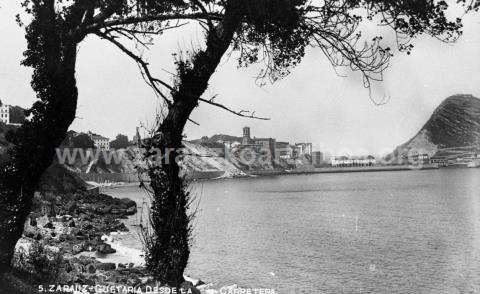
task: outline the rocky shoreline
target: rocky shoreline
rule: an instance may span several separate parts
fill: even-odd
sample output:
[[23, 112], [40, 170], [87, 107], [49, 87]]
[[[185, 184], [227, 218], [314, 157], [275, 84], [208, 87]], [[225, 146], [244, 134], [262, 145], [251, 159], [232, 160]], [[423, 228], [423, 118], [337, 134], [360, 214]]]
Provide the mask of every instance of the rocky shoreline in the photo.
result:
[[[89, 252], [101, 257], [116, 252], [105, 240], [105, 236], [111, 233], [129, 231], [121, 220], [137, 213], [137, 205], [132, 199], [120, 199], [99, 193], [98, 188], [90, 191], [81, 191], [59, 195], [52, 193], [37, 193], [34, 200], [33, 211], [28, 218], [24, 230], [24, 235], [17, 244], [13, 262], [17, 275], [22, 277], [37, 290], [48, 285], [79, 285], [90, 286], [85, 293], [99, 293], [96, 291], [105, 291], [106, 287], [113, 287], [117, 293], [133, 293], [132, 289], [143, 290], [162, 286], [142, 267], [129, 264], [102, 263], [97, 258], [81, 255]], [[185, 281], [182, 286], [186, 293], [200, 293], [193, 281]]]

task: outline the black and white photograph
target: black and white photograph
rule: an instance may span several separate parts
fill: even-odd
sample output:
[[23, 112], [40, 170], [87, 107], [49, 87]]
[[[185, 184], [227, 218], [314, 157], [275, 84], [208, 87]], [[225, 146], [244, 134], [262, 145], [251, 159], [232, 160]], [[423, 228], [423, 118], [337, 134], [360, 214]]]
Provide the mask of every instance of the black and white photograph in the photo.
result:
[[178, 294], [480, 294], [480, 0], [0, 0], [0, 294]]

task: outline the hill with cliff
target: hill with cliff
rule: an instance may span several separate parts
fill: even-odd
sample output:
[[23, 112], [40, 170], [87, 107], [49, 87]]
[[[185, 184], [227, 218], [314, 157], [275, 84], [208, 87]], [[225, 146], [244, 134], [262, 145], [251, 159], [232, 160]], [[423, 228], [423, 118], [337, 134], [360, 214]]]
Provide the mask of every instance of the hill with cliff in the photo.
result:
[[396, 158], [405, 158], [409, 153], [420, 153], [432, 156], [441, 152], [476, 152], [480, 147], [480, 99], [470, 95], [454, 95], [444, 100], [435, 110], [430, 118], [414, 137], [405, 143], [397, 147], [392, 155]]

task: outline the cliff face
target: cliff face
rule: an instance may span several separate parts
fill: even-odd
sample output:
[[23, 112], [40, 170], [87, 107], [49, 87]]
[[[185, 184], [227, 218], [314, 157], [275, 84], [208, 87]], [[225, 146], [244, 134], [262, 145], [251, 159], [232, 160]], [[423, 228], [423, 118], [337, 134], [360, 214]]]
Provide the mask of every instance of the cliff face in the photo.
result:
[[[81, 156], [76, 156], [74, 162], [65, 164], [69, 170], [76, 172], [101, 174], [116, 173], [132, 173], [136, 172], [136, 168], [144, 169], [146, 166], [143, 160], [142, 152], [138, 147], [132, 146], [126, 149], [122, 149], [105, 153], [107, 156], [101, 151], [96, 150], [83, 157], [88, 159], [83, 161]], [[245, 174], [231, 162], [225, 158], [221, 148], [210, 148], [202, 145], [189, 142], [184, 142], [184, 155], [181, 164], [182, 169], [187, 174], [194, 171], [201, 172], [225, 172], [224, 176], [229, 177], [244, 176]], [[97, 151], [100, 155], [98, 156]]]
[[185, 173], [188, 173], [194, 171], [225, 171], [224, 177], [234, 177], [245, 176], [245, 173], [233, 162], [227, 159], [222, 149], [216, 148], [215, 149], [209, 148], [200, 144], [196, 144], [191, 142], [184, 142], [185, 150], [185, 155], [181, 165]]
[[397, 157], [407, 154], [410, 150], [415, 149], [432, 156], [438, 151], [447, 148], [456, 148], [465, 147], [480, 148], [480, 100], [471, 95], [455, 95], [446, 99], [440, 104], [426, 123], [414, 137], [404, 144], [400, 145], [393, 154]]

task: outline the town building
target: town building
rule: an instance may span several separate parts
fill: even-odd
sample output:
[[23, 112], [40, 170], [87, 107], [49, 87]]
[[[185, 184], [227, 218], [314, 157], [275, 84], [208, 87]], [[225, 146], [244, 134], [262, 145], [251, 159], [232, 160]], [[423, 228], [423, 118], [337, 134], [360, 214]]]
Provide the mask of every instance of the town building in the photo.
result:
[[407, 155], [408, 163], [413, 164], [425, 164], [430, 162], [430, 157], [428, 154], [424, 153], [415, 153], [417, 152], [410, 154]]
[[250, 128], [248, 127], [244, 127], [243, 130], [242, 145], [241, 143], [242, 148], [250, 148], [256, 152], [257, 153], [264, 153], [268, 150], [272, 159], [275, 159], [276, 153], [276, 140], [272, 138], [251, 138]]
[[88, 134], [90, 138], [94, 143], [94, 146], [99, 149], [104, 150], [110, 150], [110, 139], [97, 134], [91, 133], [93, 132], [88, 132]]
[[16, 106], [15, 108], [10, 105], [3, 104], [1, 100], [0, 101], [0, 121], [4, 123], [5, 124], [15, 126], [21, 126], [23, 122], [25, 116], [19, 117], [19, 115], [15, 115], [15, 112], [19, 112], [20, 110], [15, 111]]
[[286, 159], [290, 159], [293, 158], [293, 153], [294, 149], [290, 144], [289, 142], [276, 142], [275, 145], [276, 154], [276, 158]]
[[296, 157], [311, 156], [312, 154], [313, 147], [312, 143], [296, 143], [295, 146], [295, 153]]
[[142, 143], [141, 138], [139, 131], [139, 127], [136, 127], [136, 133], [134, 137], [133, 138], [133, 144], [139, 146], [141, 146]]
[[10, 107], [9, 105], [5, 105], [0, 102], [0, 121], [6, 124], [9, 124], [10, 122]]
[[319, 167], [323, 165], [325, 161], [324, 155], [323, 153], [319, 151], [312, 152], [312, 156], [311, 154], [312, 159], [312, 163], [314, 166], [315, 167]]
[[449, 162], [449, 161], [448, 157], [444, 156], [434, 156], [430, 158], [430, 163], [433, 164], [438, 164], [440, 166], [447, 166]]
[[250, 127], [245, 127], [243, 128], [242, 145], [247, 145], [251, 144]]
[[372, 166], [376, 165], [376, 158], [371, 155], [369, 155], [365, 157], [346, 157], [348, 156], [335, 157], [331, 159], [331, 166], [334, 167], [361, 167]]

